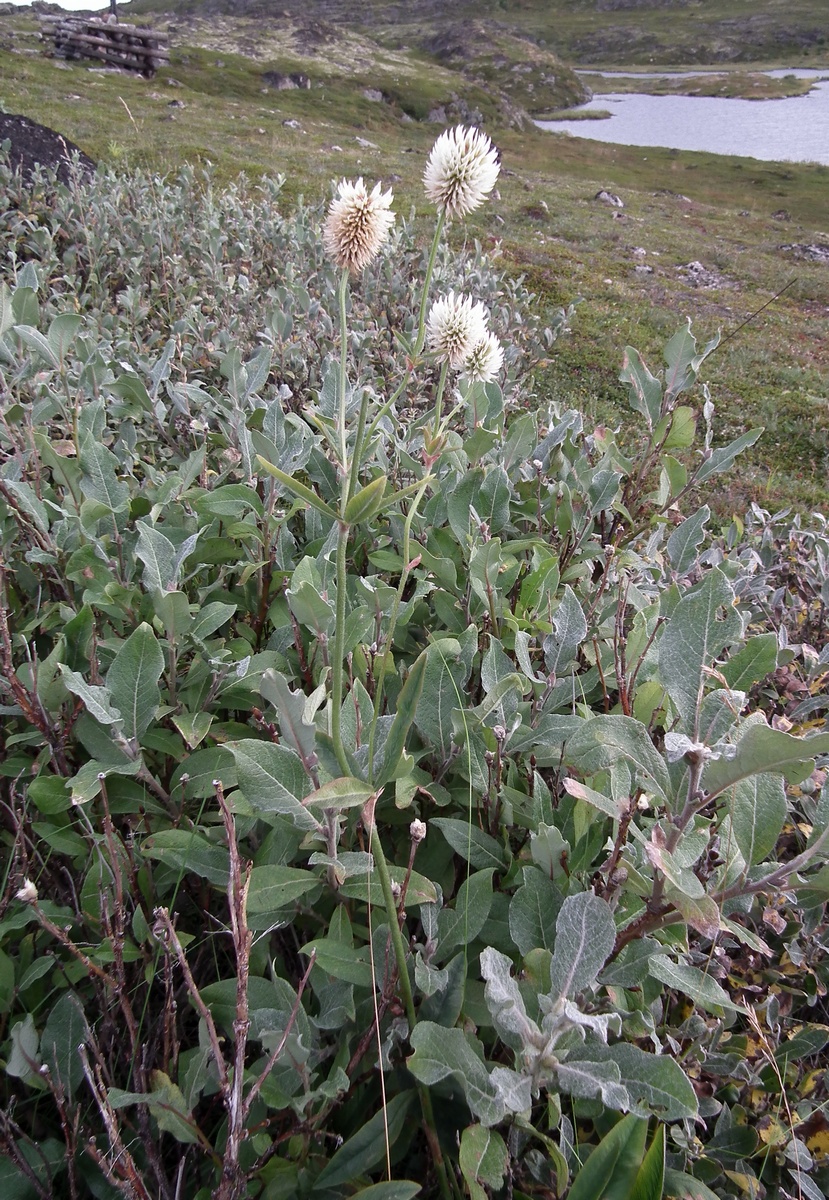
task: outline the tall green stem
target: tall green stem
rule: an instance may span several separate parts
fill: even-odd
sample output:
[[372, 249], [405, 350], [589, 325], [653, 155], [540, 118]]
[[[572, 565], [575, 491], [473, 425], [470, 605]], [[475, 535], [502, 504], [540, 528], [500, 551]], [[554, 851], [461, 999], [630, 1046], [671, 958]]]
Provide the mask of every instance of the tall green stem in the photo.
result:
[[[386, 859], [372, 811], [370, 837], [371, 851], [383, 894], [402, 997], [410, 1032], [414, 1030], [417, 1020], [406, 958], [406, 951]], [[451, 1200], [452, 1193], [446, 1168], [440, 1147], [430, 1093], [424, 1085], [417, 1085], [428, 1139], [434, 1157], [441, 1193], [445, 1200]]]
[[331, 734], [335, 752], [340, 768], [345, 776], [352, 774], [342, 741], [341, 722], [341, 713], [343, 700], [344, 658], [344, 636], [346, 612], [347, 562], [347, 549], [350, 529], [346, 523], [341, 521], [339, 527], [336, 561], [336, 605], [334, 637], [332, 651]]
[[444, 361], [441, 366], [436, 399], [433, 429], [433, 435], [436, 439], [439, 435], [442, 410], [442, 404], [448, 371], [448, 364]]
[[418, 490], [405, 520], [404, 527], [402, 551], [404, 563], [387, 630], [384, 650], [375, 684], [374, 708], [369, 740], [368, 759], [369, 783], [373, 783], [374, 771], [374, 751], [375, 739], [383, 698], [385, 676], [393, 642], [397, 619], [402, 598], [409, 575], [411, 527], [418, 508], [428, 484], [427, 478]]
[[341, 277], [338, 291], [341, 349], [338, 388], [338, 418], [339, 452], [342, 474], [340, 502], [340, 516], [336, 560], [336, 601], [335, 626], [332, 652], [331, 735], [338, 762], [344, 775], [351, 773], [342, 740], [341, 715], [343, 696], [343, 669], [347, 579], [347, 551], [350, 528], [343, 518], [350, 494], [350, 475], [348, 459], [346, 415], [347, 354], [348, 350], [347, 299], [349, 272], [344, 270]]
[[338, 291], [341, 349], [338, 388], [338, 430], [340, 445], [339, 450], [344, 482], [341, 494], [340, 511], [343, 515], [348, 499], [347, 481], [349, 473], [347, 447], [346, 408], [347, 359], [348, 347], [347, 314], [347, 297], [349, 278], [349, 270], [343, 270]]
[[423, 287], [419, 313], [417, 337], [413, 354], [416, 359], [422, 351], [425, 338], [426, 312], [428, 301], [430, 285], [435, 263], [437, 251], [445, 221], [445, 213], [440, 211], [438, 218], [428, 261]]

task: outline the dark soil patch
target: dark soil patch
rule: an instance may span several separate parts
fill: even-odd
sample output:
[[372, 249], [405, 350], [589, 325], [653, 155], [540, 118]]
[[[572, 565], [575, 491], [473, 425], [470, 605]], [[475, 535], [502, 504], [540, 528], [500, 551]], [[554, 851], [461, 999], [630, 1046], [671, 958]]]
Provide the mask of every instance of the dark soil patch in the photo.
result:
[[77, 153], [80, 167], [85, 174], [91, 174], [97, 165], [77, 146], [59, 133], [24, 116], [0, 112], [0, 147], [8, 138], [10, 142], [9, 161], [13, 170], [19, 169], [24, 177], [30, 177], [38, 165], [55, 170], [59, 180], [65, 184], [70, 182], [70, 166], [73, 155]]

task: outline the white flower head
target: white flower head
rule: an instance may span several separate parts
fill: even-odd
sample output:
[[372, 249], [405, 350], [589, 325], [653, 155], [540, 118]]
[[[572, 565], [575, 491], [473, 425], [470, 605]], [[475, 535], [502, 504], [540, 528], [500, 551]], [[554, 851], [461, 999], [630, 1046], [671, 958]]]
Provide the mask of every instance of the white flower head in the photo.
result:
[[469, 213], [478, 207], [494, 186], [500, 169], [496, 151], [487, 135], [477, 129], [458, 126], [441, 134], [436, 141], [429, 155], [423, 180], [427, 196], [449, 219]]
[[464, 363], [463, 374], [471, 382], [488, 382], [494, 379], [500, 371], [504, 360], [504, 353], [500, 342], [496, 335], [491, 332], [486, 332], [484, 337], [472, 345]]
[[487, 314], [483, 304], [473, 302], [470, 298], [450, 292], [446, 296], [439, 299], [432, 305], [427, 322], [427, 338], [429, 346], [440, 362], [445, 362], [454, 369], [463, 368], [473, 346], [485, 339], [487, 332]]
[[396, 216], [390, 210], [393, 197], [392, 190], [382, 192], [379, 182], [369, 194], [362, 177], [355, 182], [343, 180], [339, 183], [337, 194], [330, 206], [323, 230], [323, 242], [326, 252], [341, 267], [353, 272], [359, 271], [376, 257], [394, 222]]
[[34, 883], [29, 879], [25, 879], [23, 885], [16, 891], [15, 898], [23, 903], [30, 904], [37, 902], [38, 898], [38, 892]]

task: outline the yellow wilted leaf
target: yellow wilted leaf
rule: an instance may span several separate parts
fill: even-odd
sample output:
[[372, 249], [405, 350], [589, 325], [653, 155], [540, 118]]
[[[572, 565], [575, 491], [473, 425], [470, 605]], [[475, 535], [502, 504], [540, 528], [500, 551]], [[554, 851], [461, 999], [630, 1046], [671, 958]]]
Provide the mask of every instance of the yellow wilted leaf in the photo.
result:
[[758, 1200], [759, 1194], [759, 1185], [757, 1179], [743, 1173], [726, 1170], [725, 1174], [739, 1189], [742, 1193], [749, 1197], [749, 1200]]
[[829, 1162], [829, 1130], [821, 1130], [806, 1139], [805, 1143], [810, 1153], [812, 1154], [818, 1165], [823, 1166]]
[[773, 1148], [784, 1145], [788, 1142], [790, 1134], [788, 1129], [775, 1117], [771, 1115], [766, 1115], [759, 1120], [756, 1127], [759, 1137], [764, 1144]]

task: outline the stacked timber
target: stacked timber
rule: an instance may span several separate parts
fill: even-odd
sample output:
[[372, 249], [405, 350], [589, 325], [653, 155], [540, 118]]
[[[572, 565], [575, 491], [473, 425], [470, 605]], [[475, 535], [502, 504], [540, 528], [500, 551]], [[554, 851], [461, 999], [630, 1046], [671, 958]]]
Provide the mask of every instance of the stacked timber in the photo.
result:
[[40, 18], [45, 27], [44, 36], [53, 38], [55, 56], [67, 59], [91, 58], [101, 60], [110, 65], [138, 71], [151, 76], [160, 66], [170, 63], [167, 43], [167, 34], [130, 24], [97, 18], [60, 15]]

